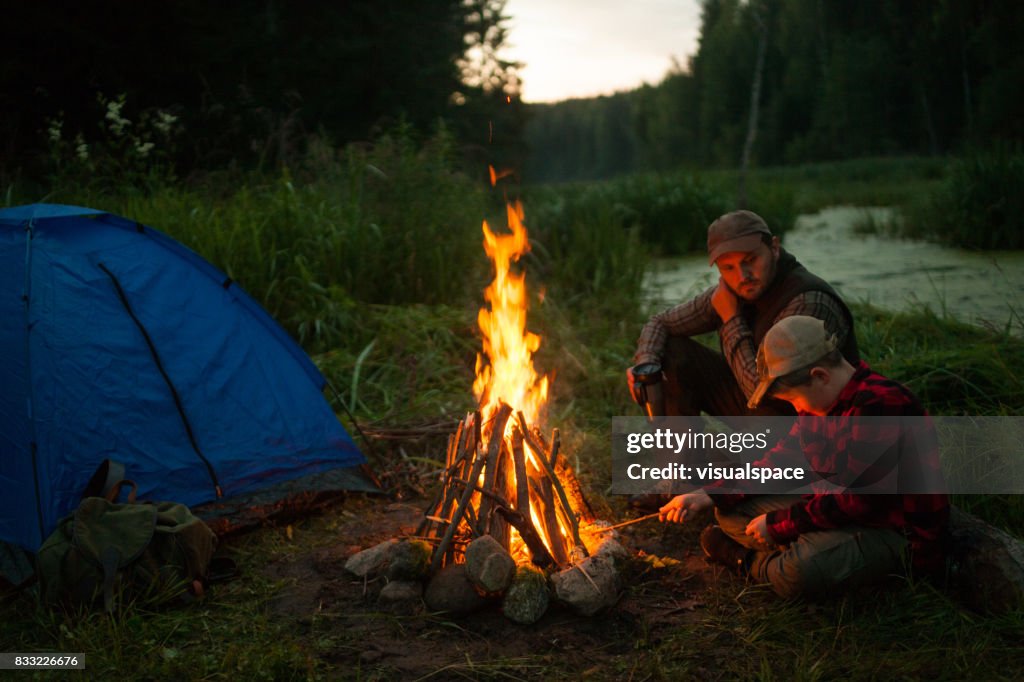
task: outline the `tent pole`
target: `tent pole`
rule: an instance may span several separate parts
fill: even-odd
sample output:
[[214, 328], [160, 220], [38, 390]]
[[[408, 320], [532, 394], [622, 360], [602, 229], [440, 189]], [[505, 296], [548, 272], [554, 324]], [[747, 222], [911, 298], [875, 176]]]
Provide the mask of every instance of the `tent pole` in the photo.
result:
[[46, 538], [42, 509], [38, 465], [38, 443], [34, 413], [34, 398], [31, 357], [31, 319], [30, 314], [31, 296], [32, 243], [34, 238], [33, 221], [30, 217], [25, 226], [26, 242], [25, 269], [25, 282], [23, 292], [23, 297], [25, 316], [25, 360], [27, 387], [27, 415], [31, 430], [30, 441], [31, 460], [36, 506], [36, 514], [41, 544]]

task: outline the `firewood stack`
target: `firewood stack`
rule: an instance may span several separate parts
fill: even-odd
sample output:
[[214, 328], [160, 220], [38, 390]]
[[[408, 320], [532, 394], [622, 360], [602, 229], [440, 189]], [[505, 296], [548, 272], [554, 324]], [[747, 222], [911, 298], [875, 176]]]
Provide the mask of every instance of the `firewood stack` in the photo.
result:
[[516, 413], [511, 430], [507, 424], [513, 417], [511, 407], [503, 402], [488, 423], [483, 423], [479, 411], [468, 414], [449, 438], [441, 491], [428, 509], [415, 535], [434, 545], [430, 572], [434, 574], [446, 565], [463, 562], [465, 547], [476, 538], [489, 535], [519, 563], [529, 562], [544, 570], [563, 569], [588, 555], [580, 535], [580, 525], [593, 523], [594, 516], [565, 457], [559, 453], [560, 444], [558, 430], [553, 431], [550, 444], [536, 427], [530, 427], [521, 412]]

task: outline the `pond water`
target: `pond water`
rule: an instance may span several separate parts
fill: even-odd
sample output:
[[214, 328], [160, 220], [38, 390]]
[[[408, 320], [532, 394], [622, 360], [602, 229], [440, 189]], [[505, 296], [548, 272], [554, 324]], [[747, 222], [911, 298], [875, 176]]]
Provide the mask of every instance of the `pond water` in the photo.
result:
[[[945, 247], [929, 243], [854, 233], [853, 225], [868, 215], [883, 221], [890, 211], [884, 208], [831, 207], [815, 214], [799, 216], [795, 228], [783, 237], [783, 246], [811, 271], [825, 279], [849, 301], [866, 303], [892, 310], [930, 309], [966, 322], [1005, 329], [1008, 325], [1017, 334], [1024, 334], [1024, 251], [975, 252]], [[685, 257], [659, 260], [649, 272], [645, 284], [649, 299], [657, 305], [666, 307], [691, 297], [717, 281], [717, 270], [708, 266], [706, 256], [693, 255]]]

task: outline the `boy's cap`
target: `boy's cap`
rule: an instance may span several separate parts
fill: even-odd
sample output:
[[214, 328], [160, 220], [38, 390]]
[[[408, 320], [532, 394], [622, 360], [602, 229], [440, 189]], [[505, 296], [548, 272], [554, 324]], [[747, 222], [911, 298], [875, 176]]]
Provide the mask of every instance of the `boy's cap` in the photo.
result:
[[828, 334], [823, 321], [815, 317], [794, 315], [784, 318], [775, 324], [766, 334], [758, 351], [757, 360], [757, 367], [759, 382], [748, 402], [748, 408], [755, 409], [767, 393], [777, 378], [806, 367], [820, 360], [838, 347], [835, 334]]
[[746, 252], [753, 251], [762, 241], [762, 235], [772, 235], [765, 221], [757, 214], [747, 210], [738, 210], [722, 215], [708, 227], [707, 238], [707, 246], [709, 257], [709, 265], [714, 264], [718, 257], [725, 253], [734, 252]]

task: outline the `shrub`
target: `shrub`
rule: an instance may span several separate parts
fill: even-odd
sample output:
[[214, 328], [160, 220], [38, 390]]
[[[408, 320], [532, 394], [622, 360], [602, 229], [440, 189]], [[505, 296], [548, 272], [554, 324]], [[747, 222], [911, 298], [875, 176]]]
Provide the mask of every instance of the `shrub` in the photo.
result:
[[1024, 249], [1024, 193], [1020, 192], [1024, 184], [1024, 156], [1019, 149], [998, 146], [987, 150], [976, 150], [951, 163], [946, 182], [923, 203], [911, 209], [905, 232], [908, 236], [928, 238], [957, 247], [980, 249]]

